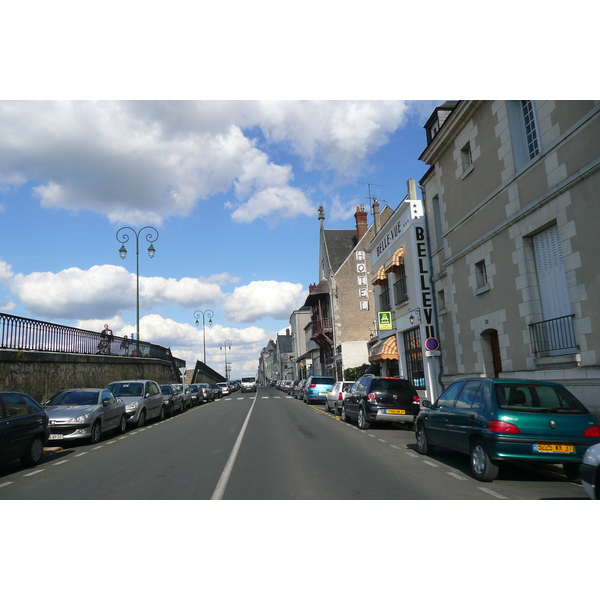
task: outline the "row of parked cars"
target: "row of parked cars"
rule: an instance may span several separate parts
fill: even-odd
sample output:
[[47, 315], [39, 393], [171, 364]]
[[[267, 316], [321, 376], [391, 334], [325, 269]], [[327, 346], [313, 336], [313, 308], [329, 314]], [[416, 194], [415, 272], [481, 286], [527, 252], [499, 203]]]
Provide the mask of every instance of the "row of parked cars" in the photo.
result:
[[375, 422], [398, 422], [415, 431], [417, 451], [425, 456], [434, 452], [436, 447], [443, 447], [469, 456], [472, 473], [476, 480], [490, 482], [497, 477], [501, 464], [506, 461], [561, 464], [567, 478], [572, 481], [579, 478], [589, 498], [600, 499], [600, 429], [593, 415], [566, 387], [557, 383], [533, 380], [516, 380], [480, 377], [459, 380], [453, 383], [434, 401], [420, 399], [417, 391], [409, 381], [401, 378], [367, 375], [354, 382], [336, 381], [332, 377], [313, 376], [303, 381], [281, 383], [279, 389], [309, 404], [321, 401], [328, 412], [333, 411], [344, 422], [356, 421], [359, 428], [367, 429]]
[[115, 430], [122, 434], [129, 427], [141, 427], [150, 419], [163, 419], [185, 411], [193, 406], [214, 401], [222, 396], [224, 388], [203, 383], [195, 384], [160, 384], [150, 380], [113, 381], [104, 388], [85, 388], [61, 390], [40, 404], [25, 392], [0, 392], [0, 461], [5, 462], [20, 458], [25, 465], [34, 466], [42, 460], [44, 446], [49, 442], [84, 440], [96, 444], [104, 433]]

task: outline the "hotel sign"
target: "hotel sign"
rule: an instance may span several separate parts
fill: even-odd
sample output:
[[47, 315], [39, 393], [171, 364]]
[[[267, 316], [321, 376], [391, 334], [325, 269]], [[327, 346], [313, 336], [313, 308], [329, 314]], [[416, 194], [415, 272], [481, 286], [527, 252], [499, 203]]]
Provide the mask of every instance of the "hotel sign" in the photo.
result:
[[391, 311], [386, 311], [377, 313], [378, 317], [378, 329], [382, 331], [387, 330], [393, 330], [392, 321], [392, 315]]

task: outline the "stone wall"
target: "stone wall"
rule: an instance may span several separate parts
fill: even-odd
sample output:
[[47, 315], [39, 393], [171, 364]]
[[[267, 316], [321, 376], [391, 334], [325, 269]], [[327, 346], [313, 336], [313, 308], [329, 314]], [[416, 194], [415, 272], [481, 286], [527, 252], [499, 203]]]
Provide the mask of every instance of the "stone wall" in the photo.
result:
[[27, 393], [40, 402], [63, 389], [83, 387], [104, 387], [113, 381], [131, 379], [150, 379], [160, 383], [175, 383], [170, 363], [163, 360], [155, 359], [97, 355], [83, 355], [43, 352], [8, 350], [0, 350], [0, 389], [4, 391], [21, 391]]

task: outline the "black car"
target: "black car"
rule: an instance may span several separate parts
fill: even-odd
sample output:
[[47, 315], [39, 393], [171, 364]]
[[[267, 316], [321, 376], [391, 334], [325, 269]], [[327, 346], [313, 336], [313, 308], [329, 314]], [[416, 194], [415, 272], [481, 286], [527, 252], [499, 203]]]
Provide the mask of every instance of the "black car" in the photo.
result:
[[357, 420], [359, 429], [368, 429], [373, 422], [401, 422], [412, 428], [420, 408], [419, 396], [415, 388], [408, 380], [400, 378], [365, 376], [356, 381], [344, 399], [342, 404], [340, 420], [347, 422], [353, 419]]
[[183, 413], [185, 409], [182, 393], [171, 384], [163, 384], [159, 386], [164, 399], [165, 414], [171, 417], [177, 411]]
[[44, 409], [29, 395], [21, 392], [0, 392], [0, 459], [8, 462], [19, 457], [25, 466], [34, 466], [41, 461], [43, 454], [43, 449], [49, 437], [49, 419]]

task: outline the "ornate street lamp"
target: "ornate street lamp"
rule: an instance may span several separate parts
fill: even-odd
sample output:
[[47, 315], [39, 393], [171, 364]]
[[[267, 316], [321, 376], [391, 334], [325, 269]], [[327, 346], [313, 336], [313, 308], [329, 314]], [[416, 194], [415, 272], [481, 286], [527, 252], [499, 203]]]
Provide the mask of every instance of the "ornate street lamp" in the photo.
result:
[[227, 353], [227, 347], [231, 348], [232, 343], [229, 339], [225, 341], [221, 341], [217, 342], [219, 343], [220, 350], [224, 349], [225, 351], [225, 372], [226, 380], [228, 380]]
[[212, 317], [214, 316], [214, 312], [211, 310], [202, 311], [198, 310], [194, 312], [194, 316], [196, 319], [195, 323], [197, 327], [199, 324], [199, 318], [202, 314], [203, 333], [204, 353], [204, 364], [206, 364], [206, 347], [205, 324], [205, 315], [209, 317], [209, 326], [213, 325], [212, 324]]
[[116, 234], [116, 238], [118, 242], [122, 243], [119, 253], [121, 258], [125, 259], [127, 254], [127, 250], [124, 245], [129, 241], [130, 237], [127, 233], [120, 233], [124, 230], [130, 230], [135, 234], [136, 242], [136, 340], [137, 356], [140, 355], [139, 343], [140, 339], [139, 323], [140, 319], [139, 312], [139, 234], [146, 229], [151, 229], [154, 233], [151, 232], [146, 234], [146, 240], [151, 243], [148, 249], [148, 254], [150, 258], [154, 258], [155, 252], [153, 242], [157, 240], [159, 236], [158, 232], [154, 227], [146, 226], [137, 231], [131, 227], [128, 226], [120, 228]]

